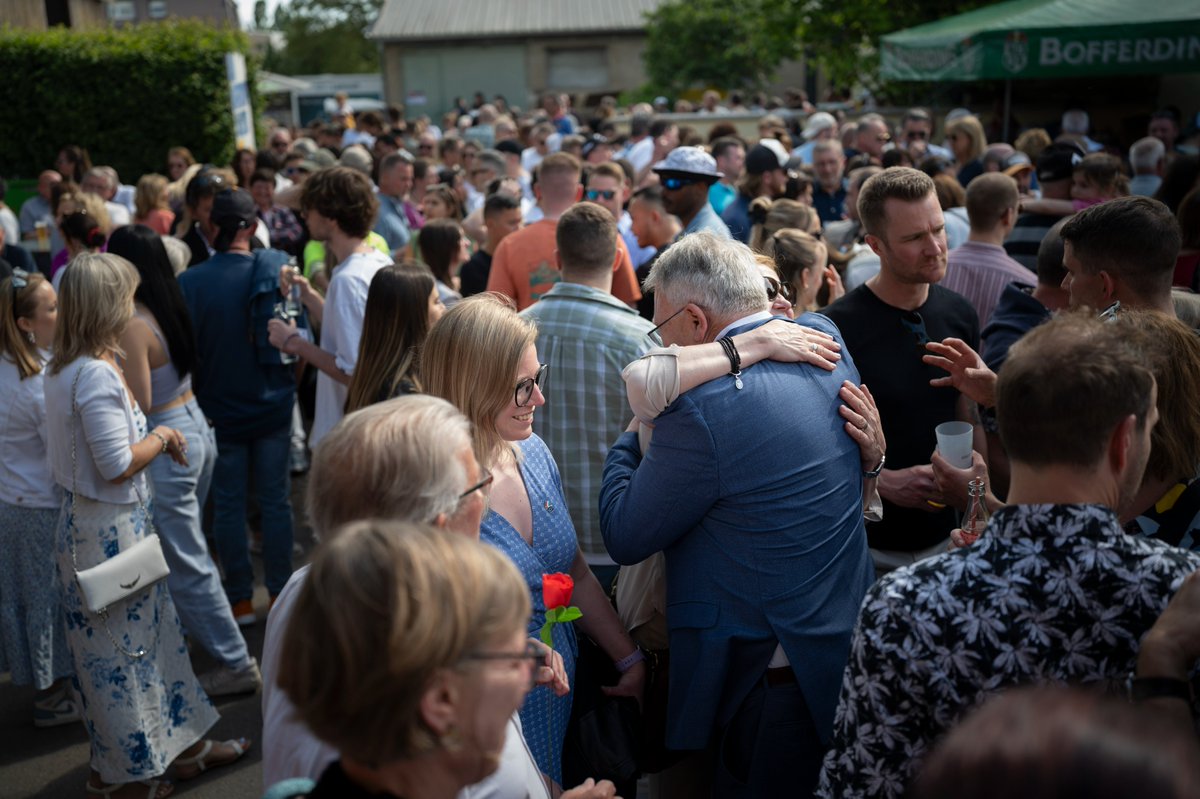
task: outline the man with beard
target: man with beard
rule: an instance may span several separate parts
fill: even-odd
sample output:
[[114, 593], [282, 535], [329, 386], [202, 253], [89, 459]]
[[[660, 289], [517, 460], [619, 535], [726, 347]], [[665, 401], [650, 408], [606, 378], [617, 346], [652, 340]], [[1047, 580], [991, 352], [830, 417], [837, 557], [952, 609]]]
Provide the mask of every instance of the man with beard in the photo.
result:
[[655, 164], [652, 170], [659, 175], [662, 190], [663, 206], [667, 212], [678, 217], [683, 227], [682, 236], [704, 230], [726, 239], [730, 238], [730, 230], [713, 210], [709, 202], [709, 187], [723, 176], [717, 169], [715, 160], [701, 148], [682, 146], [671, 151], [665, 159]]

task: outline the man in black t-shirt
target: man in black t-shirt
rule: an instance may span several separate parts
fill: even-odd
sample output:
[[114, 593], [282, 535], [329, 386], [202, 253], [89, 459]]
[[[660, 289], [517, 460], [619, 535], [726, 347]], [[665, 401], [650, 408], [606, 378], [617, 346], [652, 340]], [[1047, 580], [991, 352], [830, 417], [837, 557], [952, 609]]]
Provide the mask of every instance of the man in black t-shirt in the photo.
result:
[[[886, 467], [878, 478], [884, 509], [882, 521], [867, 523], [868, 540], [878, 575], [943, 551], [956, 519], [953, 510], [945, 506], [929, 462], [936, 445], [935, 426], [954, 419], [977, 422], [976, 406], [951, 387], [931, 387], [929, 380], [945, 376], [943, 371], [922, 362], [926, 342], [956, 337], [977, 348], [979, 337], [978, 317], [972, 306], [961, 296], [935, 285], [945, 274], [948, 252], [943, 215], [930, 177], [912, 168], [894, 167], [868, 179], [859, 194], [857, 210], [870, 247], [881, 259], [881, 272], [822, 311], [839, 326], [851, 356], [877, 402], [887, 442]], [[985, 451], [982, 429], [976, 428], [976, 450]]]
[[517, 199], [509, 195], [497, 192], [487, 198], [483, 207], [483, 217], [487, 238], [483, 246], [473, 254], [460, 270], [460, 293], [465, 297], [486, 291], [487, 284], [494, 252], [503, 239], [520, 228], [522, 219], [520, 204]]

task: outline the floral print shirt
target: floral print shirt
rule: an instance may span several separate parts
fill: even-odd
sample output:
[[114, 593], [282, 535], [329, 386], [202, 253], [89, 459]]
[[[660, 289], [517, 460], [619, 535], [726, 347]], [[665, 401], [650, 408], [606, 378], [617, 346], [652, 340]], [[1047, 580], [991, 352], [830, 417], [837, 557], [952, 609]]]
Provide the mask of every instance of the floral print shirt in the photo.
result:
[[967, 711], [1007, 687], [1030, 683], [1098, 684], [1120, 691], [1133, 673], [1140, 641], [1188, 574], [1200, 568], [1200, 555], [1124, 533], [1114, 512], [1101, 505], [1015, 505], [1001, 509], [976, 544], [895, 571], [872, 586], [863, 602], [841, 691], [831, 750], [826, 757], [816, 796], [843, 799], [902, 796], [925, 754]]

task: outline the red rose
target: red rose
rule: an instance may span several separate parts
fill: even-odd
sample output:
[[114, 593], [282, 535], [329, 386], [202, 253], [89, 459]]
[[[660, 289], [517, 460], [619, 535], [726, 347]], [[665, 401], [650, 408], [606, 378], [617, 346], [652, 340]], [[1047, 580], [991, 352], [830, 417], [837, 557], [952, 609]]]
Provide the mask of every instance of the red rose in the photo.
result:
[[570, 605], [574, 585], [573, 580], [568, 574], [562, 573], [543, 574], [542, 583], [544, 606], [547, 610], [560, 607], [566, 607]]

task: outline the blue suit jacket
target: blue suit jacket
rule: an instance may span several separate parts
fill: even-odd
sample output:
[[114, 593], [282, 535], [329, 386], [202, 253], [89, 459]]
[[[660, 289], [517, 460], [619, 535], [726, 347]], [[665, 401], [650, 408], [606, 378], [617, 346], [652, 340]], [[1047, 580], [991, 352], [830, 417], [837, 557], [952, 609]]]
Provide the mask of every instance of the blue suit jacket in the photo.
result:
[[[832, 373], [807, 365], [763, 362], [743, 370], [744, 389], [738, 391], [727, 375], [684, 393], [656, 421], [651, 446], [642, 458], [635, 433], [624, 433], [608, 453], [600, 498], [602, 531], [609, 553], [618, 563], [633, 564], [660, 550], [665, 550], [671, 663], [667, 743], [675, 749], [704, 749], [717, 725], [726, 723], [766, 668], [777, 641], [783, 645], [823, 741], [829, 740], [852, 631], [862, 599], [873, 578], [863, 524], [861, 463], [858, 448], [844, 430], [837, 395], [843, 380], [859, 381], [858, 373], [843, 345], [843, 359]], [[825, 317], [806, 313], [798, 322], [842, 338], [835, 325]]]

